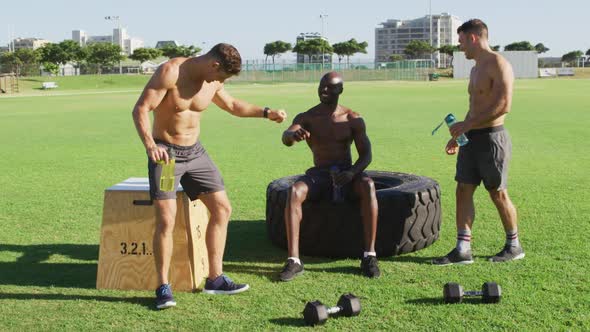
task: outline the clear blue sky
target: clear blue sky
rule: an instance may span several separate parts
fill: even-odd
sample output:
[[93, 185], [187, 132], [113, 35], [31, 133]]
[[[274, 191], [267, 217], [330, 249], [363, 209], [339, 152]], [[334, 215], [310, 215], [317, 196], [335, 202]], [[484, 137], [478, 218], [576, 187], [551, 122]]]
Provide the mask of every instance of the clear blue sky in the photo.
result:
[[[174, 39], [183, 44], [209, 48], [219, 42], [227, 42], [235, 45], [240, 51], [244, 59], [262, 59], [264, 43], [276, 40], [282, 40], [294, 44], [296, 36], [302, 32], [321, 32], [322, 26], [320, 14], [326, 14], [324, 32], [332, 44], [352, 38], [369, 43], [368, 54], [356, 57], [373, 60], [374, 54], [374, 28], [388, 19], [411, 19], [424, 16], [428, 11], [428, 0], [322, 1], [317, 0], [279, 1], [254, 0], [250, 1], [227, 0], [223, 1], [186, 1], [170, 0], [157, 2], [132, 0], [71, 1], [61, 0], [37, 1], [7, 1], [2, 6], [0, 25], [0, 44], [7, 45], [9, 38], [9, 31], [13, 29], [15, 37], [35, 37], [57, 42], [71, 38], [71, 31], [77, 29], [84, 30], [91, 35], [109, 35], [116, 23], [103, 19], [109, 15], [118, 15], [131, 36], [143, 39], [146, 46], [155, 46], [156, 41]], [[532, 43], [543, 42], [550, 50], [546, 56], [560, 56], [567, 52], [580, 49], [584, 52], [590, 48], [590, 27], [588, 21], [590, 10], [590, 0], [557, 1], [539, 0], [501, 0], [477, 1], [455, 0], [432, 0], [432, 14], [448, 12], [464, 21], [470, 18], [480, 18], [489, 25], [491, 44], [503, 46], [514, 41], [528, 40]], [[283, 57], [288, 60], [293, 59], [293, 55], [287, 54]]]

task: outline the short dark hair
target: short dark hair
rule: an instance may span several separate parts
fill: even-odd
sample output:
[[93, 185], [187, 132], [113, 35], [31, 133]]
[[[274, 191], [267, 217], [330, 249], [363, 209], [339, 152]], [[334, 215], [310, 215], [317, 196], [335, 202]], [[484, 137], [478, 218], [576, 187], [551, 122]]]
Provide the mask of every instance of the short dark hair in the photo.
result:
[[208, 53], [210, 55], [214, 57], [218, 60], [220, 64], [222, 69], [227, 73], [233, 75], [237, 75], [241, 70], [241, 57], [237, 49], [233, 46], [229, 44], [223, 43], [219, 43], [212, 48]]
[[461, 33], [462, 32], [465, 34], [469, 33], [477, 35], [480, 37], [483, 37], [488, 38], [488, 28], [486, 24], [482, 21], [478, 19], [472, 19], [464, 23], [457, 29], [457, 33]]

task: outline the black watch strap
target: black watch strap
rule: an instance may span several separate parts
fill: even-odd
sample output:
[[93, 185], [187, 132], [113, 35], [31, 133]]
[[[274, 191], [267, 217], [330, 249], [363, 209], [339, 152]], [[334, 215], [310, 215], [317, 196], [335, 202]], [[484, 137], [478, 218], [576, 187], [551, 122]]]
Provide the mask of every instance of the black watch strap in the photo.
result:
[[263, 112], [263, 116], [264, 118], [268, 118], [268, 114], [270, 109], [269, 107], [264, 107]]

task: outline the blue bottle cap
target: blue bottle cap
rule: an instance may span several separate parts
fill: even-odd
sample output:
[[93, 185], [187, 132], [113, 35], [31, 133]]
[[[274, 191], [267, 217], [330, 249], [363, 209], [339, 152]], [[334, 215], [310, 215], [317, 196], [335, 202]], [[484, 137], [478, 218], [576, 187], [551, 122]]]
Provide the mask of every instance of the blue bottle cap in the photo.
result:
[[449, 113], [445, 118], [445, 122], [448, 123], [455, 121], [455, 118], [453, 114], [451, 113]]

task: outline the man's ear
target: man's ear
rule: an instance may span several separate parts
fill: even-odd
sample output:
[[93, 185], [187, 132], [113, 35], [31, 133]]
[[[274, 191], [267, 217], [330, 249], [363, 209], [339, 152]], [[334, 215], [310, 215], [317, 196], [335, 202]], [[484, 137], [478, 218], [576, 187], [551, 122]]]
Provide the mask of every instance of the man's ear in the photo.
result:
[[220, 62], [213, 60], [211, 63], [212, 68], [216, 71], [218, 71], [221, 65]]

